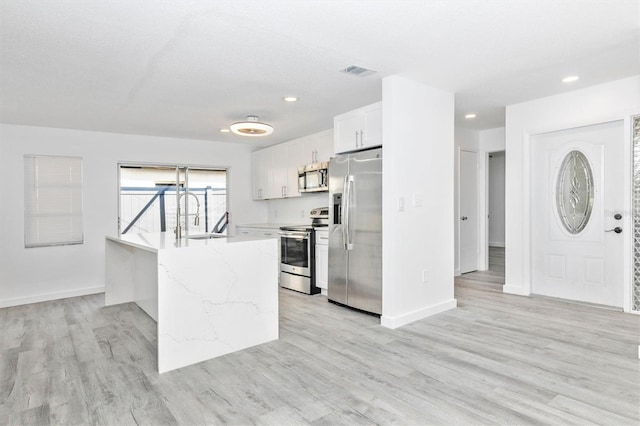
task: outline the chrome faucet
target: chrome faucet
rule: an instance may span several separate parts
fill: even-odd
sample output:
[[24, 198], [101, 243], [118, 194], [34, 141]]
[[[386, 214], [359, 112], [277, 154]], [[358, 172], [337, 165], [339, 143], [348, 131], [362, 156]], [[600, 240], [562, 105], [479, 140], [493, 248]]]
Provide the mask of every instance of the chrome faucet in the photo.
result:
[[[200, 204], [199, 199], [196, 194], [187, 190], [179, 195], [177, 205], [177, 225], [174, 232], [177, 239], [182, 238], [182, 228], [180, 222], [180, 217], [182, 216], [180, 206], [180, 202], [183, 196], [188, 195], [193, 196], [196, 200], [197, 206], [197, 210], [195, 214], [188, 213], [188, 215], [195, 215], [194, 222], [194, 226], [199, 226], [200, 220], [199, 216], [200, 208]], [[185, 214], [185, 223], [187, 214]]]

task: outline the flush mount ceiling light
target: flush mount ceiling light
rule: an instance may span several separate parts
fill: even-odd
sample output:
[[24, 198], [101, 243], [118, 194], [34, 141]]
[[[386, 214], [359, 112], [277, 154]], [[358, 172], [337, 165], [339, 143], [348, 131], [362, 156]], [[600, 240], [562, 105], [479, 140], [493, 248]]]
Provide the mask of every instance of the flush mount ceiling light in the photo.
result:
[[288, 102], [294, 102], [298, 101], [298, 97], [290, 96], [288, 96], [283, 98], [283, 101]]
[[465, 115], [466, 120], [467, 119], [471, 119], [476, 118], [476, 114], [475, 113], [472, 113]]
[[258, 137], [267, 136], [273, 133], [273, 127], [265, 123], [259, 122], [257, 116], [249, 115], [244, 121], [233, 123], [230, 127], [231, 132], [241, 136]]
[[221, 131], [219, 132], [224, 133], [229, 133], [230, 131], [229, 129], [225, 128], [219, 130]]
[[574, 75], [572, 76], [568, 76], [562, 79], [562, 82], [565, 83], [571, 83], [577, 81], [579, 78], [579, 76]]

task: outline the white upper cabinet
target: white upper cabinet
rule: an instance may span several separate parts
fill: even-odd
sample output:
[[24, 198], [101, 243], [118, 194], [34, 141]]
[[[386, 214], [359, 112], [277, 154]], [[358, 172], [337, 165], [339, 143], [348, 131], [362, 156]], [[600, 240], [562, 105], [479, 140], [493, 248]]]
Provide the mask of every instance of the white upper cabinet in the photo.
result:
[[329, 129], [300, 139], [303, 145], [303, 155], [302, 162], [298, 166], [323, 162], [327, 162], [333, 155], [333, 129]]
[[286, 179], [284, 195], [285, 198], [293, 197], [297, 197], [301, 195], [298, 188], [298, 167], [304, 164], [305, 159], [304, 152], [304, 144], [299, 140], [295, 140], [284, 144], [281, 144], [287, 147], [286, 166]]
[[322, 132], [252, 152], [252, 167], [253, 199], [258, 200], [297, 197], [302, 195], [298, 189], [298, 168], [311, 163], [328, 161], [333, 154], [333, 130], [331, 129]]
[[288, 147], [284, 144], [280, 144], [269, 148], [267, 150], [271, 156], [271, 165], [272, 183], [268, 198], [272, 199], [275, 198], [286, 198], [288, 179]]
[[270, 163], [271, 157], [266, 149], [252, 152], [252, 179], [253, 199], [257, 200], [270, 198], [269, 197], [271, 190], [271, 180]]
[[360, 108], [334, 117], [334, 149], [335, 153], [340, 153], [364, 149], [382, 145], [382, 102], [377, 103]]

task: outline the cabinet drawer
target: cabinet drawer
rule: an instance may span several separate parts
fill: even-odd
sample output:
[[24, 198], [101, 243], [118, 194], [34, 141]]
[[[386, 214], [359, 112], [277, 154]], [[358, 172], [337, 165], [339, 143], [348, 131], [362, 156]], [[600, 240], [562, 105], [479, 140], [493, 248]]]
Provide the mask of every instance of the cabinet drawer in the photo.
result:
[[316, 231], [316, 244], [319, 245], [328, 245], [328, 231]]

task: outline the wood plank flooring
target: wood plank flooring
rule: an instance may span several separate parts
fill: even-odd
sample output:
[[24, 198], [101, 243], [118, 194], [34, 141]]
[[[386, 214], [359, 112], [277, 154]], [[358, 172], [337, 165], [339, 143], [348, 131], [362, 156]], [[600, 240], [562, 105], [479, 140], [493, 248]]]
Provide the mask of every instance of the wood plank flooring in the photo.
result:
[[505, 281], [505, 248], [499, 247], [489, 247], [489, 269], [486, 271], [475, 271], [463, 274], [456, 278], [456, 285], [463, 287], [469, 287], [481, 289], [489, 291], [502, 292]]
[[321, 425], [362, 425], [375, 424], [440, 425], [479, 424], [566, 425], [571, 424], [638, 425], [640, 421], [640, 368], [638, 358], [640, 316], [609, 311], [552, 300], [514, 296], [457, 285], [458, 308], [392, 331], [381, 327], [376, 318], [333, 305], [322, 296], [308, 296], [280, 289], [280, 340], [161, 375], [155, 373], [155, 323], [133, 303], [104, 308], [102, 294], [9, 308], [0, 309], [0, 424], [31, 425], [57, 424], [160, 425], [226, 424]]

